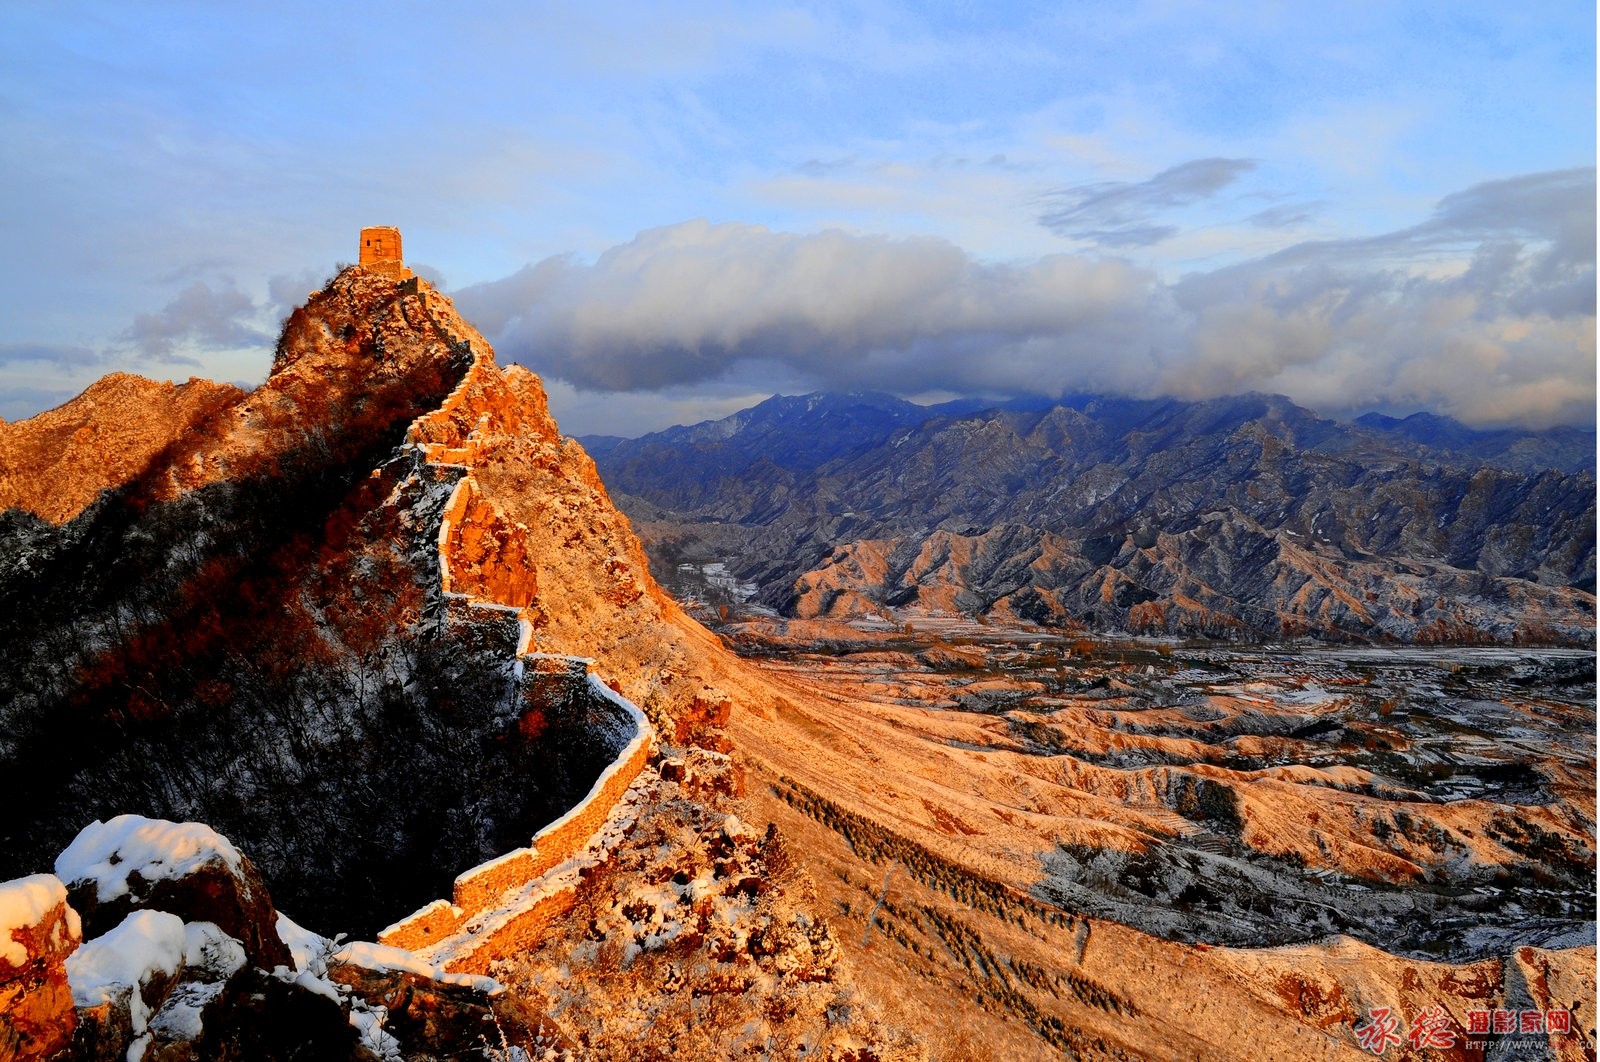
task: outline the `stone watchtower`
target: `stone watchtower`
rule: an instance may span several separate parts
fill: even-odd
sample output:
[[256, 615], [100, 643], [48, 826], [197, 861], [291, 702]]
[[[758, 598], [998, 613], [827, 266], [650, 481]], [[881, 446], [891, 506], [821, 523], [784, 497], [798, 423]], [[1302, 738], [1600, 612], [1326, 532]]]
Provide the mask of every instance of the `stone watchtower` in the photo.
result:
[[412, 276], [411, 272], [403, 266], [400, 231], [395, 227], [382, 226], [362, 228], [360, 235], [360, 252], [358, 264], [362, 267], [397, 280], [403, 280]]

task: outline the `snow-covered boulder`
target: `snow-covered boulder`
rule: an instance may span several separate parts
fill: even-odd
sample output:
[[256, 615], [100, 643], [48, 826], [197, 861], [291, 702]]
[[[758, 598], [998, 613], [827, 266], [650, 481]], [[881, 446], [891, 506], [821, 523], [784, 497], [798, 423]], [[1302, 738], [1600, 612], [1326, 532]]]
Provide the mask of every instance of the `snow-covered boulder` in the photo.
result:
[[0, 1057], [23, 1059], [45, 1058], [64, 1048], [71, 1040], [76, 1021], [64, 961], [81, 940], [79, 917], [67, 903], [67, 893], [60, 880], [51, 875], [35, 875], [0, 883]]
[[94, 938], [135, 910], [152, 909], [173, 913], [186, 922], [210, 922], [241, 943], [250, 962], [265, 969], [293, 963], [289, 951], [276, 932], [276, 915], [268, 891], [256, 869], [227, 839], [201, 823], [179, 823], [133, 815], [123, 815], [87, 826], [56, 860], [56, 875], [67, 884], [72, 906], [82, 915], [87, 937]]
[[315, 1059], [330, 1062], [373, 1062], [382, 1054], [363, 1045], [357, 1016], [330, 986], [309, 978], [266, 972], [247, 964], [224, 983], [184, 979], [171, 992], [162, 1007], [149, 1019], [148, 1032], [152, 1039], [143, 1062], [194, 1062], [201, 1059]]
[[110, 1057], [123, 1051], [131, 1058], [141, 1058], [149, 1041], [148, 1025], [151, 1015], [161, 1007], [183, 968], [186, 949], [186, 935], [183, 921], [173, 914], [154, 910], [131, 913], [114, 929], [78, 948], [64, 963], [82, 1028], [79, 1033], [79, 1043], [90, 1048], [90, 1057]]
[[74, 1046], [75, 1057], [108, 1061], [125, 1059], [149, 1062], [185, 1062], [205, 1058], [325, 1058], [330, 1062], [370, 1060], [374, 1053], [364, 1048], [355, 1014], [331, 982], [282, 967], [270, 972], [251, 965], [242, 944], [211, 922], [186, 923], [166, 911], [144, 910], [131, 913], [116, 928], [84, 944], [65, 962], [80, 1026]]
[[0, 1060], [72, 1057], [98, 1061], [189, 1062], [205, 1058], [314, 1058], [337, 1062], [367, 1062], [407, 1056], [474, 1057], [487, 1030], [527, 1033], [516, 1014], [496, 1007], [502, 988], [489, 978], [447, 973], [403, 950], [322, 937], [276, 912], [254, 867], [226, 838], [205, 826], [125, 815], [86, 827], [57, 860], [57, 873], [0, 883]]

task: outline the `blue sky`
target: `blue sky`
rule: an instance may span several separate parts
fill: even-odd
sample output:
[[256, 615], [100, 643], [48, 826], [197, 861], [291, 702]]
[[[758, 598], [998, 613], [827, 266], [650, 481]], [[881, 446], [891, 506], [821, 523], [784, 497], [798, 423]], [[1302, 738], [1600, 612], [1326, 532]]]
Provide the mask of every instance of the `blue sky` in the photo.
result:
[[1185, 3], [740, 5], [86, 4], [10, 2], [0, 24], [0, 416], [18, 418], [59, 402], [107, 370], [256, 381], [266, 372], [277, 321], [341, 261], [351, 260], [362, 224], [400, 225], [409, 259], [442, 281], [500, 352], [544, 374], [556, 414], [571, 432], [643, 430], [729, 411], [778, 390], [882, 386], [910, 396], [1098, 389], [1197, 396], [1247, 389], [1278, 391], [1331, 413], [1429, 408], [1479, 423], [1594, 422], [1595, 24], [1592, 4], [1436, 3]]

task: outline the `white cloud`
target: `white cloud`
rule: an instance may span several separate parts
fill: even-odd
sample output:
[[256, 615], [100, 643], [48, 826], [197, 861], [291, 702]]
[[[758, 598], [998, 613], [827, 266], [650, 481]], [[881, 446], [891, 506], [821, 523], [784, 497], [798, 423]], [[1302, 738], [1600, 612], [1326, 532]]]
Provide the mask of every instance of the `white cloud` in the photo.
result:
[[[1168, 281], [1119, 259], [1062, 254], [1009, 263], [984, 262], [945, 240], [823, 232], [800, 236], [750, 225], [698, 221], [647, 231], [588, 262], [551, 257], [504, 279], [457, 292], [457, 302], [506, 355], [585, 392], [643, 393], [739, 381], [741, 391], [757, 392], [759, 378], [833, 389], [1057, 394], [1074, 389], [1200, 397], [1248, 390], [1275, 391], [1327, 411], [1404, 406], [1429, 408], [1475, 423], [1591, 422], [1595, 400], [1594, 171], [1576, 169], [1481, 184], [1441, 199], [1430, 218], [1406, 229], [1357, 240], [1308, 242], [1253, 260]], [[1201, 186], [1158, 190], [1161, 202], [1227, 185], [1238, 167], [1216, 169]]]
[[196, 281], [178, 293], [161, 311], [151, 314], [139, 314], [120, 338], [131, 344], [138, 356], [159, 361], [192, 361], [186, 350], [221, 350], [260, 345], [271, 340], [256, 323], [260, 309], [251, 297], [238, 289], [231, 281], [223, 281], [215, 288], [205, 281]]
[[1193, 322], [1185, 356], [1167, 365], [1159, 384], [1167, 392], [1198, 397], [1248, 390], [1279, 391], [1315, 407], [1345, 411], [1383, 405], [1433, 409], [1471, 423], [1592, 423], [1595, 406], [1595, 172], [1591, 169], [1538, 174], [1481, 184], [1442, 199], [1430, 219], [1406, 229], [1365, 239], [1304, 243], [1259, 260], [1182, 279], [1172, 291]]
[[1151, 371], [1139, 354], [1165, 315], [1154, 303], [1163, 298], [1151, 275], [1122, 262], [1056, 255], [1017, 265], [980, 263], [952, 244], [935, 238], [894, 239], [833, 231], [801, 236], [745, 225], [714, 225], [701, 221], [650, 231], [606, 252], [590, 266], [565, 258], [548, 259], [502, 281], [466, 289], [455, 296], [465, 312], [495, 337], [503, 352], [583, 388], [626, 391], [717, 379], [742, 362], [770, 361], [827, 386], [967, 390], [1056, 388], [1079, 384], [1122, 390], [1134, 388]]

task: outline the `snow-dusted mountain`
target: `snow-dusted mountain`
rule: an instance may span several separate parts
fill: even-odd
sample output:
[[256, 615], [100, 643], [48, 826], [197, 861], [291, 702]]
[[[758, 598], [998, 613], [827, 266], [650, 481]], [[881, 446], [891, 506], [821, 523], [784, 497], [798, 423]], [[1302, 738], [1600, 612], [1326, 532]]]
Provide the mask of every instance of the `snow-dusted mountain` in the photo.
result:
[[1297, 635], [1400, 641], [1592, 642], [1595, 575], [1594, 434], [1569, 430], [1477, 432], [1441, 418], [1328, 420], [1277, 396], [1251, 395], [1195, 402], [1093, 396], [983, 408], [976, 402], [928, 409], [882, 395], [776, 397], [727, 419], [625, 440], [589, 440], [603, 476], [635, 518], [662, 574], [682, 562], [725, 562], [736, 579], [757, 585], [760, 601], [786, 615], [835, 617], [894, 609], [943, 609], [1091, 629], [1262, 637]]

